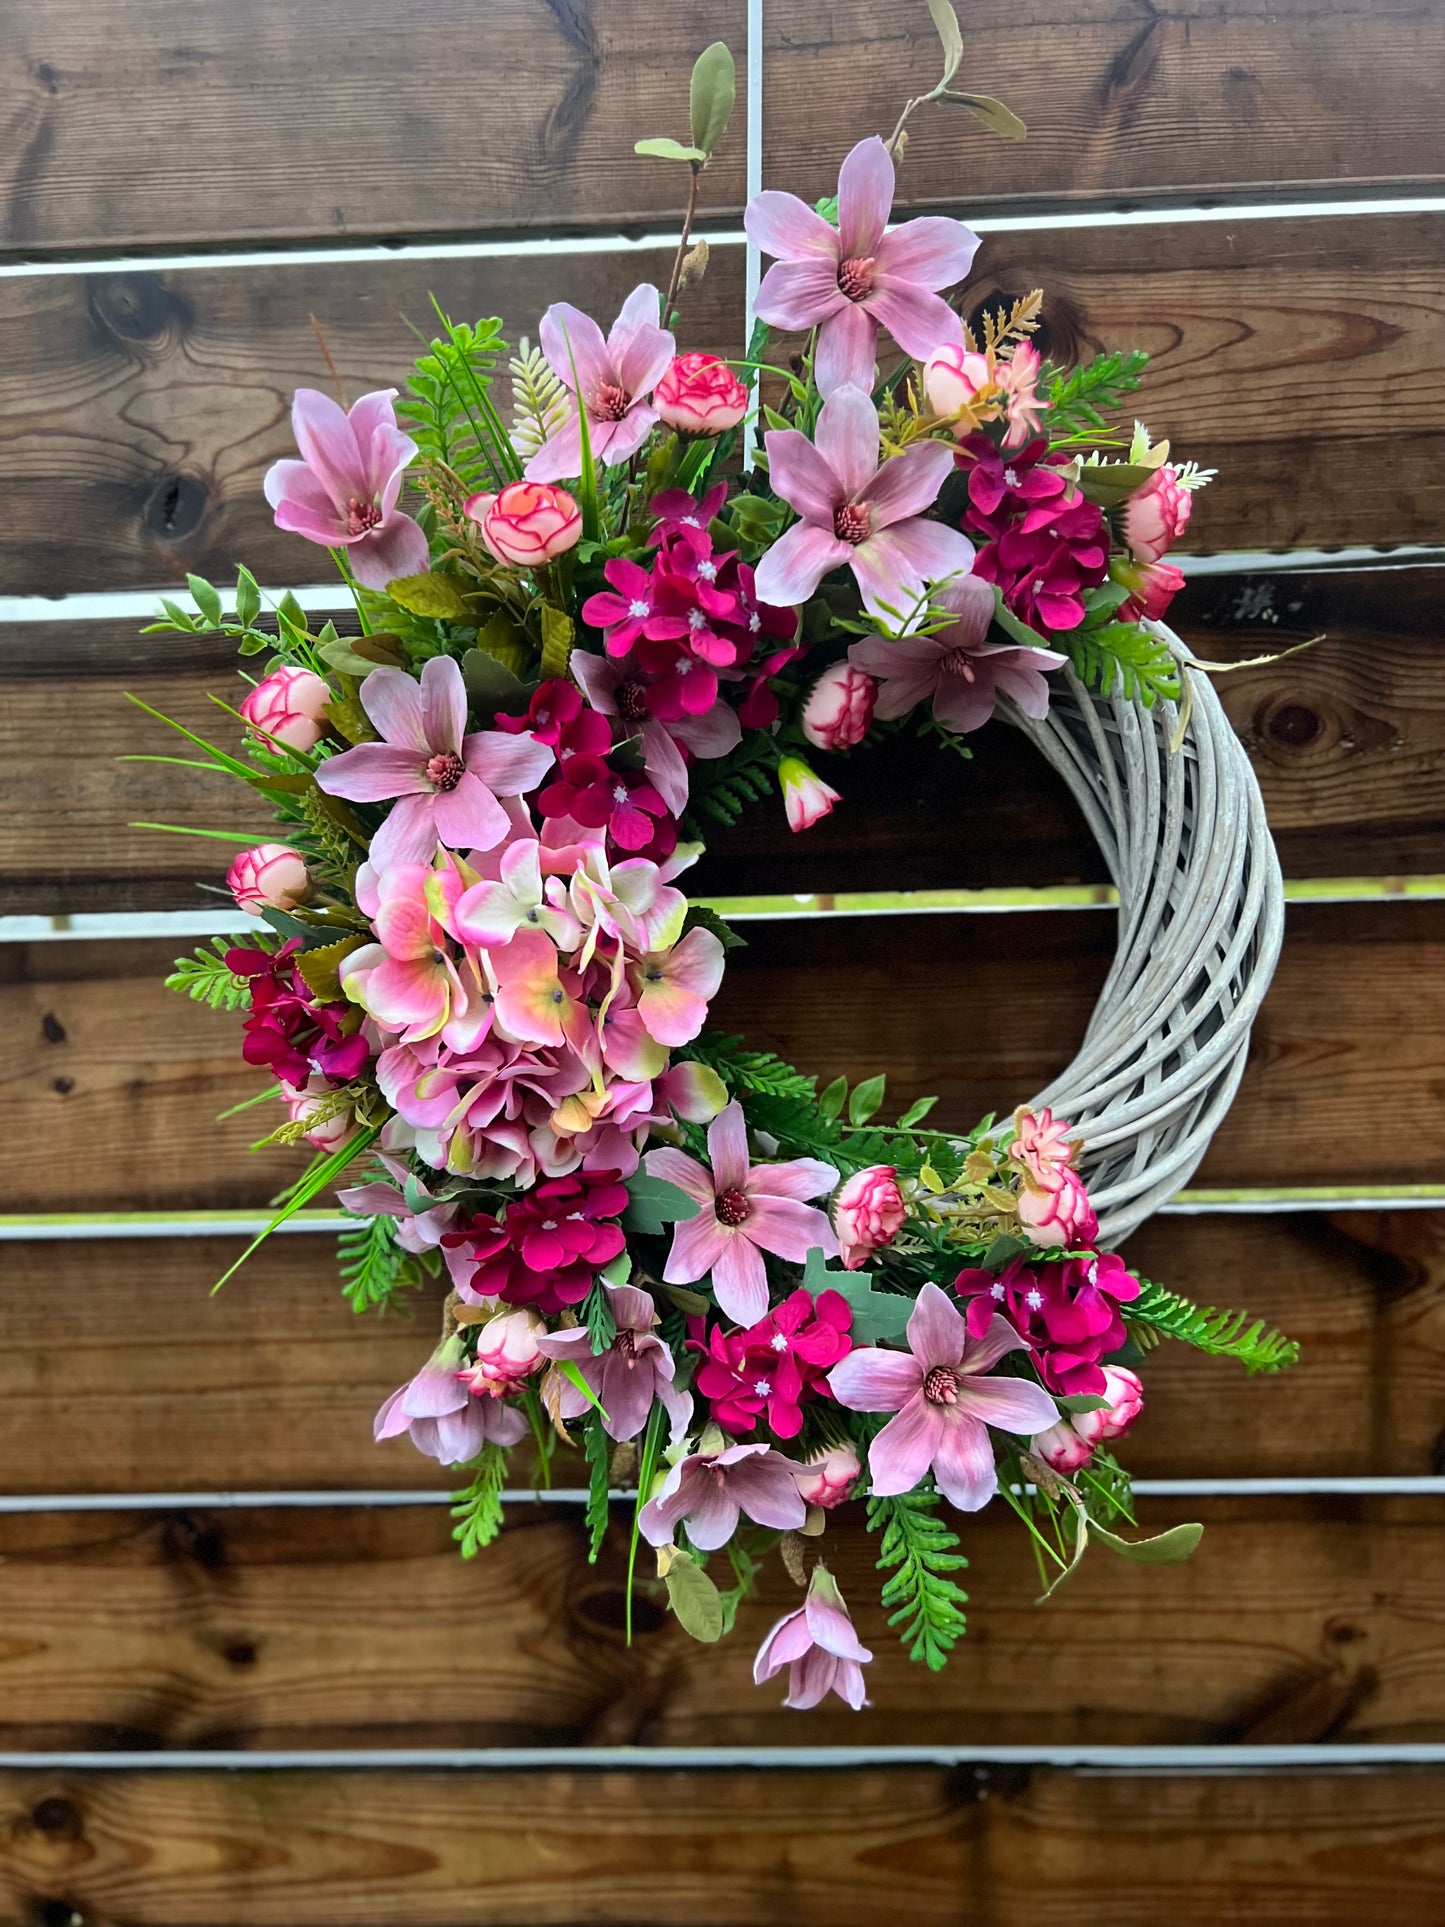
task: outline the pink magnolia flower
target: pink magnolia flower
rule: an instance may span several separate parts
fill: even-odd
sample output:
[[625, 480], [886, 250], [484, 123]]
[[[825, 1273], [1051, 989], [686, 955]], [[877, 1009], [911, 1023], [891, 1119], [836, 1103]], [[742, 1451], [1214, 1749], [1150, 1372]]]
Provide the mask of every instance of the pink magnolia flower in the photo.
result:
[[881, 681], [876, 713], [882, 721], [901, 716], [931, 697], [933, 715], [940, 725], [956, 732], [980, 728], [991, 717], [999, 694], [1009, 695], [1026, 715], [1041, 719], [1049, 709], [1049, 687], [1044, 672], [1063, 666], [1068, 657], [1049, 648], [985, 642], [994, 609], [993, 592], [976, 576], [966, 576], [935, 592], [934, 605], [958, 613], [959, 620], [927, 636], [866, 637], [850, 647], [849, 661]]
[[894, 1168], [880, 1165], [865, 1168], [849, 1177], [839, 1190], [833, 1204], [833, 1220], [844, 1269], [856, 1270], [874, 1253], [892, 1243], [905, 1222], [906, 1212]]
[[764, 252], [779, 257], [762, 280], [755, 309], [760, 319], [785, 330], [820, 329], [815, 371], [820, 391], [827, 397], [846, 384], [871, 388], [879, 328], [885, 329], [906, 353], [921, 359], [944, 343], [962, 343], [962, 323], [937, 292], [966, 276], [979, 241], [963, 223], [938, 216], [912, 220], [887, 233], [895, 181], [894, 164], [876, 135], [857, 144], [844, 161], [838, 183], [838, 228], [791, 194], [768, 190], [754, 197], [744, 213], [748, 238]]
[[497, 493], [480, 493], [469, 497], [464, 506], [466, 515], [480, 526], [483, 542], [496, 560], [519, 567], [538, 568], [574, 547], [581, 537], [582, 517], [579, 505], [568, 492], [544, 482], [522, 481], [510, 484]]
[[1103, 1373], [1105, 1384], [1100, 1395], [1108, 1402], [1103, 1408], [1078, 1413], [1066, 1417], [1031, 1441], [1031, 1450], [1054, 1470], [1067, 1476], [1091, 1462], [1097, 1445], [1124, 1435], [1143, 1409], [1143, 1386], [1136, 1374], [1124, 1367], [1106, 1366]]
[[430, 862], [439, 842], [452, 849], [489, 849], [504, 838], [513, 824], [498, 798], [519, 796], [539, 783], [553, 762], [553, 749], [530, 736], [511, 736], [499, 731], [465, 734], [467, 705], [462, 673], [454, 658], [439, 655], [424, 663], [419, 681], [401, 670], [383, 667], [372, 671], [361, 685], [360, 702], [383, 740], [361, 744], [326, 761], [317, 771], [317, 785], [328, 794], [367, 803], [400, 798], [371, 842], [371, 862], [381, 869], [392, 863]]
[[847, 750], [861, 742], [872, 722], [878, 691], [877, 683], [848, 660], [835, 662], [822, 672], [806, 698], [800, 720], [804, 737], [816, 747], [829, 751]]
[[911, 1491], [931, 1468], [940, 1491], [961, 1511], [976, 1511], [986, 1504], [998, 1486], [989, 1426], [1030, 1437], [1048, 1428], [1059, 1416], [1052, 1397], [1035, 1381], [984, 1375], [1008, 1352], [1027, 1348], [1025, 1340], [1002, 1318], [994, 1318], [982, 1340], [971, 1339], [963, 1318], [936, 1284], [922, 1286], [907, 1326], [908, 1352], [868, 1347], [851, 1352], [830, 1375], [835, 1397], [851, 1409], [897, 1413], [873, 1439], [868, 1455], [872, 1490], [883, 1496]]
[[329, 548], [346, 547], [352, 572], [362, 586], [383, 591], [392, 579], [426, 571], [430, 562], [427, 539], [417, 522], [397, 508], [405, 471], [417, 453], [417, 444], [398, 428], [393, 404], [398, 390], [390, 389], [364, 394], [347, 413], [317, 389], [301, 388], [294, 393], [292, 427], [302, 460], [280, 460], [268, 470], [263, 487], [278, 527]]
[[739, 1324], [752, 1325], [768, 1311], [768, 1286], [763, 1250], [800, 1264], [816, 1246], [828, 1257], [837, 1256], [837, 1243], [825, 1212], [805, 1202], [829, 1191], [837, 1181], [837, 1170], [819, 1160], [804, 1158], [773, 1165], [751, 1166], [741, 1105], [734, 1100], [708, 1127], [708, 1150], [711, 1170], [682, 1152], [668, 1147], [648, 1152], [645, 1161], [649, 1174], [675, 1185], [701, 1207], [695, 1216], [677, 1222], [664, 1276], [668, 1283], [692, 1283], [710, 1272], [718, 1305]]
[[465, 1364], [463, 1339], [456, 1335], [442, 1342], [426, 1366], [384, 1402], [375, 1419], [375, 1436], [378, 1441], [409, 1431], [414, 1446], [443, 1464], [460, 1464], [475, 1457], [487, 1442], [511, 1446], [527, 1432], [527, 1421], [521, 1412], [490, 1397], [474, 1398], [457, 1376]]
[[675, 357], [657, 383], [652, 403], [659, 418], [674, 429], [687, 434], [713, 436], [737, 425], [748, 410], [748, 391], [721, 359], [709, 354], [694, 351]]
[[1166, 464], [1155, 470], [1150, 478], [1124, 504], [1120, 520], [1131, 556], [1140, 563], [1157, 563], [1183, 534], [1188, 526], [1192, 509], [1192, 494], [1179, 483], [1176, 469]]
[[1026, 1176], [1018, 1196], [1018, 1211], [1024, 1235], [1035, 1245], [1042, 1247], [1090, 1245], [1098, 1236], [1098, 1223], [1082, 1180], [1071, 1168], [1064, 1168], [1056, 1187], [1048, 1188], [1038, 1185]]
[[807, 1505], [832, 1510], [846, 1501], [861, 1475], [862, 1468], [856, 1448], [850, 1440], [814, 1453], [794, 1476], [800, 1493]]
[[960, 531], [924, 517], [953, 466], [952, 447], [941, 441], [923, 441], [880, 463], [878, 414], [867, 392], [844, 386], [833, 393], [820, 410], [813, 441], [796, 429], [772, 430], [765, 436], [771, 485], [801, 518], [766, 551], [756, 568], [756, 593], [766, 604], [799, 605], [811, 597], [826, 574], [845, 565], [852, 569], [868, 612], [881, 620], [893, 610], [902, 620], [914, 612], [904, 605], [921, 600], [925, 585], [967, 572], [973, 557], [973, 544]]
[[[674, 1386], [675, 1364], [670, 1349], [654, 1332], [659, 1321], [652, 1297], [644, 1291], [631, 1286], [605, 1286], [617, 1332], [610, 1347], [600, 1355], [592, 1353], [590, 1337], [584, 1326], [542, 1337], [539, 1349], [549, 1360], [571, 1362], [589, 1386], [603, 1410], [603, 1430], [616, 1441], [630, 1440], [643, 1430], [655, 1400], [661, 1402], [670, 1419], [673, 1443], [685, 1432], [693, 1410], [692, 1396]], [[558, 1395], [558, 1411], [563, 1420], [581, 1417], [589, 1408], [589, 1402], [575, 1384], [562, 1378]]]
[[790, 828], [795, 834], [807, 829], [832, 812], [833, 805], [841, 800], [841, 795], [816, 775], [806, 763], [796, 756], [784, 756], [778, 766], [778, 777], [782, 787], [786, 816]]
[[813, 1569], [804, 1606], [781, 1619], [765, 1637], [754, 1662], [754, 1680], [761, 1685], [787, 1665], [790, 1670], [786, 1706], [800, 1711], [813, 1708], [832, 1690], [855, 1711], [867, 1704], [861, 1666], [873, 1657], [858, 1641], [840, 1592], [827, 1569], [820, 1564]]
[[[675, 350], [674, 336], [659, 325], [660, 303], [657, 288], [645, 283], [631, 293], [605, 341], [596, 322], [565, 301], [553, 304], [540, 319], [540, 345], [550, 366], [586, 414], [592, 455], [598, 463], [621, 464], [640, 447], [659, 417], [646, 399], [667, 368]], [[532, 456], [525, 471], [528, 481], [552, 481], [581, 475], [580, 417], [576, 411]]]
[[239, 704], [239, 713], [263, 741], [269, 739], [303, 753], [312, 750], [325, 732], [328, 708], [334, 693], [322, 677], [297, 665], [283, 665], [250, 690]]
[[766, 1444], [727, 1444], [717, 1428], [707, 1428], [700, 1450], [683, 1458], [670, 1471], [660, 1492], [641, 1507], [638, 1517], [643, 1536], [654, 1546], [670, 1543], [678, 1521], [686, 1519], [689, 1539], [700, 1551], [709, 1552], [722, 1546], [733, 1534], [743, 1513], [756, 1524], [780, 1530], [795, 1530], [806, 1522], [806, 1510], [793, 1477], [794, 1463]]
[[269, 907], [285, 911], [305, 903], [311, 895], [311, 879], [304, 858], [292, 848], [276, 843], [266, 843], [241, 852], [232, 863], [227, 874], [226, 882], [240, 908], [251, 910]]

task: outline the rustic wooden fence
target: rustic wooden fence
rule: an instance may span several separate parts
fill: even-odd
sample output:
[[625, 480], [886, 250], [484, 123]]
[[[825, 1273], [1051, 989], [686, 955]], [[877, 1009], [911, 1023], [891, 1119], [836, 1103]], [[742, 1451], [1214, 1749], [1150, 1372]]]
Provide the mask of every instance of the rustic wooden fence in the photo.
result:
[[[246, 560], [271, 585], [315, 580], [310, 551], [271, 529], [258, 481], [286, 444], [289, 391], [323, 379], [314, 313], [350, 392], [399, 378], [427, 297], [522, 328], [564, 293], [601, 313], [667, 258], [671, 172], [631, 156], [633, 137], [672, 128], [692, 55], [720, 34], [744, 57], [752, 98], [711, 185], [714, 262], [688, 321], [693, 341], [734, 345], [744, 330], [746, 125], [766, 181], [824, 193], [850, 141], [883, 126], [936, 58], [922, 0], [307, 0], [0, 0], [0, 488], [0, 739], [5, 1283], [0, 1313], [0, 1916], [8, 1926], [320, 1927], [564, 1923], [1189, 1927], [1424, 1923], [1445, 1892], [1445, 1126], [1445, 742], [1436, 568], [1383, 568], [1365, 550], [1436, 543], [1445, 524], [1445, 7], [1440, 0], [1302, 0], [1160, 9], [1123, 0], [983, 0], [965, 9], [968, 72], [1030, 123], [1021, 149], [940, 119], [919, 127], [902, 178], [910, 201], [968, 212], [987, 233], [970, 301], [1044, 284], [1054, 353], [1139, 341], [1154, 353], [1148, 419], [1224, 477], [1200, 500], [1181, 629], [1201, 652], [1230, 660], [1327, 630], [1312, 654], [1227, 680], [1224, 698], [1258, 768], [1293, 892], [1284, 957], [1239, 1097], [1187, 1204], [1137, 1234], [1130, 1256], [1205, 1300], [1245, 1301], [1301, 1338], [1305, 1364], [1286, 1380], [1246, 1386], [1228, 1366], [1160, 1354], [1135, 1451], [1148, 1523], [1207, 1522], [1197, 1558], [1162, 1575], [1095, 1560], [1043, 1611], [1008, 1519], [975, 1522], [971, 1635], [941, 1680], [907, 1664], [867, 1605], [873, 1708], [792, 1716], [747, 1679], [753, 1640], [780, 1606], [771, 1590], [724, 1651], [702, 1653], [646, 1604], [627, 1650], [616, 1556], [588, 1569], [573, 1506], [523, 1507], [485, 1561], [457, 1562], [431, 1463], [370, 1442], [370, 1417], [431, 1328], [354, 1320], [335, 1293], [327, 1238], [279, 1239], [213, 1303], [205, 1290], [290, 1162], [242, 1155], [252, 1120], [212, 1121], [252, 1089], [228, 1022], [162, 993], [161, 968], [207, 906], [208, 847], [128, 830], [130, 820], [237, 821], [204, 777], [113, 759], [154, 746], [124, 689], [190, 719], [229, 663], [209, 645], [134, 635], [148, 591]], [[887, 751], [848, 776], [849, 804], [805, 840], [762, 811], [709, 860], [708, 889], [812, 893], [795, 918], [756, 923], [730, 971], [721, 1015], [828, 1077], [888, 1067], [900, 1099], [935, 1090], [957, 1122], [1032, 1090], [1069, 1057], [1112, 949], [1098, 861], [1054, 780], [1005, 733], [969, 767]], [[819, 919], [851, 891], [1070, 886], [1029, 908]], [[872, 1597], [861, 1533], [842, 1564], [849, 1598]]]

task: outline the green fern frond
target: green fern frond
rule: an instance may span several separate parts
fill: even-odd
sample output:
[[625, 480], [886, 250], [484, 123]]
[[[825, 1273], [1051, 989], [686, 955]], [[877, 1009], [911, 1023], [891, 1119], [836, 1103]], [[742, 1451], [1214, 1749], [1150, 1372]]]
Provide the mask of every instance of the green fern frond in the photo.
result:
[[599, 1413], [593, 1410], [588, 1416], [584, 1429], [584, 1453], [589, 1469], [589, 1492], [585, 1515], [590, 1537], [588, 1563], [596, 1563], [607, 1531], [610, 1517], [609, 1497], [610, 1483], [610, 1443]]
[[404, 418], [424, 460], [439, 462], [455, 474], [470, 492], [485, 487], [499, 489], [520, 476], [521, 465], [489, 394], [494, 367], [506, 350], [499, 317], [487, 318], [472, 324], [453, 322], [438, 309], [445, 330], [416, 361], [407, 394], [397, 405], [397, 414]]
[[538, 346], [531, 346], [525, 337], [519, 342], [518, 353], [508, 363], [512, 383], [513, 417], [511, 440], [518, 455], [525, 461], [568, 420], [571, 410], [570, 394]]
[[[250, 984], [247, 979], [236, 976], [225, 962], [225, 954], [237, 941], [229, 936], [213, 937], [210, 947], [203, 946], [191, 957], [177, 959], [175, 971], [165, 979], [165, 987], [183, 994], [216, 1010], [236, 1011], [249, 1008]], [[252, 937], [246, 940], [251, 948], [270, 948], [265, 940]]]
[[1117, 410], [1124, 396], [1137, 389], [1148, 358], [1146, 351], [1136, 350], [1099, 354], [1092, 362], [1067, 372], [1045, 366], [1040, 384], [1048, 396], [1042, 424], [1051, 439], [1082, 435], [1108, 427], [1103, 410]]
[[503, 1522], [502, 1494], [507, 1468], [506, 1449], [489, 1442], [474, 1463], [475, 1475], [470, 1486], [455, 1494], [451, 1512], [457, 1522], [453, 1529], [453, 1538], [458, 1542], [462, 1558], [471, 1558], [495, 1539]]
[[1210, 1355], [1236, 1359], [1250, 1375], [1277, 1372], [1298, 1362], [1299, 1344], [1245, 1312], [1201, 1307], [1184, 1297], [1150, 1281], [1141, 1279], [1141, 1295], [1127, 1307], [1128, 1323], [1176, 1340]]
[[1161, 696], [1175, 701], [1181, 694], [1180, 666], [1168, 645], [1135, 623], [1109, 622], [1095, 629], [1081, 628], [1068, 634], [1066, 645], [1079, 678], [1105, 696], [1120, 694], [1127, 700], [1140, 699], [1148, 709]]
[[782, 753], [773, 737], [765, 730], [748, 731], [740, 745], [726, 757], [693, 766], [692, 807], [683, 819], [684, 834], [695, 840], [705, 840], [699, 812], [731, 828], [751, 805], [765, 800], [776, 791], [776, 769]]
[[401, 1292], [415, 1289], [422, 1283], [422, 1271], [412, 1256], [401, 1249], [397, 1240], [398, 1220], [381, 1215], [369, 1218], [355, 1217], [338, 1234], [338, 1267], [342, 1281], [342, 1291], [355, 1313], [392, 1307]]
[[899, 1635], [911, 1658], [936, 1672], [945, 1665], [949, 1651], [966, 1632], [965, 1591], [946, 1575], [967, 1566], [967, 1557], [954, 1551], [959, 1539], [934, 1514], [940, 1498], [936, 1492], [916, 1491], [895, 1496], [874, 1496], [868, 1501], [867, 1523], [869, 1530], [881, 1532], [877, 1570], [897, 1569], [883, 1584], [881, 1597], [884, 1608], [892, 1608], [888, 1623], [900, 1629]]

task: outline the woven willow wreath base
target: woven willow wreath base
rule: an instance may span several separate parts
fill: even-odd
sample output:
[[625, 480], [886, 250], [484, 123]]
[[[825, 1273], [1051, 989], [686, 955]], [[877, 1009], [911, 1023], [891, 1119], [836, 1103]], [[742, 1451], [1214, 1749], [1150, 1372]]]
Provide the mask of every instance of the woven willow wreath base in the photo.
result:
[[[1082, 809], [1120, 895], [1118, 949], [1077, 1057], [1033, 1102], [1069, 1119], [1086, 1145], [1081, 1164], [1106, 1245], [1125, 1237], [1189, 1180], [1232, 1100], [1245, 1065], [1251, 1025], [1272, 976], [1282, 937], [1283, 895], [1279, 866], [1254, 773], [1207, 676], [1190, 670], [1194, 702], [1179, 749], [1170, 748], [1180, 715], [1174, 704], [1098, 696], [1068, 670], [1055, 677], [1048, 716], [1037, 722], [1006, 704], [998, 712], [1033, 741], [1065, 780]], [[1188, 651], [1162, 624], [1157, 631], [1184, 660]]]

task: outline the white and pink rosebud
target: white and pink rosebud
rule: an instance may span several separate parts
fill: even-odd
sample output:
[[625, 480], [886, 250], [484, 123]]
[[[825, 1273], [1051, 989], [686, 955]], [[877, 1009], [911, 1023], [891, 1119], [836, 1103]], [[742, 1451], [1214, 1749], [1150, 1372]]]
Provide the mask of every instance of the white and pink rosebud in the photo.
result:
[[1129, 591], [1129, 598], [1118, 610], [1120, 618], [1128, 620], [1161, 620], [1185, 582], [1184, 573], [1176, 566], [1163, 562], [1139, 562], [1117, 556], [1111, 564], [1110, 572], [1113, 579]]
[[1093, 1458], [1094, 1446], [1082, 1438], [1067, 1417], [1031, 1439], [1030, 1448], [1033, 1454], [1056, 1472], [1066, 1477], [1086, 1466]]
[[474, 494], [465, 502], [465, 512], [480, 528], [483, 542], [496, 560], [518, 567], [540, 568], [575, 546], [582, 533], [582, 515], [578, 503], [567, 491], [550, 483], [524, 480], [509, 484], [499, 492]]
[[871, 724], [878, 695], [878, 684], [873, 677], [845, 660], [834, 663], [817, 678], [802, 710], [801, 725], [804, 736], [814, 746], [827, 751], [847, 750], [861, 743]]
[[923, 372], [924, 391], [933, 414], [943, 420], [950, 420], [971, 405], [980, 391], [991, 385], [993, 379], [986, 356], [956, 343], [940, 347], [925, 362]]
[[1098, 1224], [1082, 1179], [1069, 1167], [1063, 1167], [1058, 1174], [1055, 1188], [1045, 1189], [1026, 1177], [1018, 1195], [1018, 1211], [1024, 1235], [1036, 1246], [1077, 1248], [1091, 1245], [1097, 1236]]
[[813, 772], [799, 757], [785, 756], [778, 765], [778, 777], [782, 786], [786, 815], [790, 829], [796, 833], [809, 828], [831, 812], [835, 803], [842, 797]]
[[892, 1243], [904, 1223], [906, 1211], [894, 1167], [880, 1166], [868, 1167], [851, 1175], [838, 1191], [833, 1206], [833, 1221], [844, 1269], [857, 1270], [874, 1253]]
[[311, 878], [303, 857], [294, 850], [281, 844], [266, 843], [241, 852], [229, 867], [226, 881], [239, 907], [253, 912], [266, 908], [288, 911], [306, 902], [312, 893]]
[[274, 671], [246, 695], [239, 706], [239, 714], [263, 741], [269, 739], [302, 753], [313, 749], [325, 731], [327, 712], [333, 693], [323, 678], [312, 671], [296, 665], [286, 665]]
[[804, 1504], [830, 1510], [845, 1502], [861, 1474], [861, 1462], [853, 1443], [846, 1441], [816, 1453], [793, 1473]]
[[329, 1081], [317, 1075], [311, 1079], [306, 1089], [297, 1089], [283, 1082], [279, 1085], [279, 1092], [286, 1104], [290, 1121], [309, 1123], [303, 1134], [305, 1142], [325, 1153], [334, 1152], [347, 1142], [356, 1129], [355, 1112], [349, 1104], [336, 1110]]
[[473, 1396], [503, 1397], [514, 1391], [520, 1383], [545, 1363], [537, 1341], [548, 1332], [544, 1319], [529, 1307], [505, 1312], [484, 1324], [475, 1342], [475, 1363], [456, 1374]]
[[1131, 555], [1139, 562], [1156, 563], [1182, 536], [1189, 522], [1192, 506], [1191, 493], [1179, 482], [1175, 468], [1166, 464], [1155, 470], [1148, 480], [1125, 502], [1122, 512], [1122, 529]]
[[748, 391], [721, 359], [706, 353], [695, 351], [674, 357], [653, 390], [652, 407], [661, 420], [681, 433], [703, 436], [715, 436], [739, 424], [748, 410]]
[[1059, 1474], [1067, 1476], [1089, 1464], [1098, 1446], [1125, 1434], [1143, 1410], [1143, 1385], [1136, 1374], [1124, 1366], [1104, 1366], [1106, 1406], [1068, 1416], [1031, 1440], [1031, 1451]]

